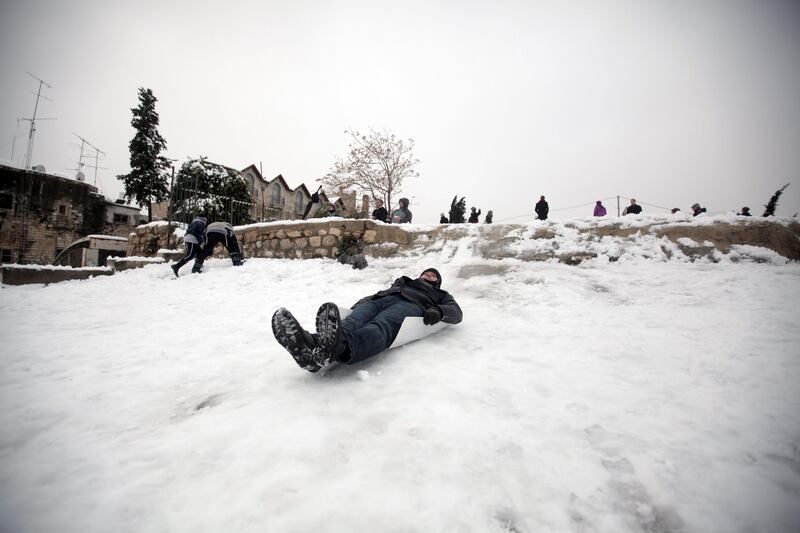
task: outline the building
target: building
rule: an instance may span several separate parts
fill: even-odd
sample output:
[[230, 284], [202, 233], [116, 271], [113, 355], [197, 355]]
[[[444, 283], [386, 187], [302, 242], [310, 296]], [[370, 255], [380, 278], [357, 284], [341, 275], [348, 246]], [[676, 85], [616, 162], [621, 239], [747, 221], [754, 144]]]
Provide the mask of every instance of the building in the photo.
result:
[[127, 238], [130, 232], [145, 219], [138, 208], [126, 205], [119, 200], [115, 202], [98, 193], [97, 188], [82, 181], [48, 173], [43, 170], [26, 170], [0, 164], [0, 259], [1, 263], [42, 264], [51, 264], [57, 255], [74, 242], [90, 235], [107, 235]]

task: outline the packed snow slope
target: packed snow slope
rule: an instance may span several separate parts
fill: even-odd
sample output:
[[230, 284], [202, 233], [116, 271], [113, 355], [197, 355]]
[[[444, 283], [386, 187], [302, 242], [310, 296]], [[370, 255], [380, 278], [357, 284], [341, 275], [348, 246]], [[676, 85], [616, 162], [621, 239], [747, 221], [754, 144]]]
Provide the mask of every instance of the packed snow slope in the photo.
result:
[[[225, 260], [209, 260], [205, 273], [174, 278], [168, 265], [153, 265], [107, 277], [51, 285], [3, 286], [0, 290], [0, 530], [11, 532], [430, 532], [544, 531], [587, 532], [795, 532], [800, 530], [800, 354], [800, 266], [769, 252], [748, 251], [759, 260], [662, 261], [633, 256], [613, 263], [601, 257], [571, 267], [560, 263], [480, 259], [467, 238], [446, 243], [424, 254], [373, 259], [361, 272], [328, 260], [251, 260], [238, 269]], [[312, 374], [300, 369], [271, 336], [270, 316], [285, 305], [309, 328], [324, 300], [348, 305], [406, 274], [414, 276], [434, 265], [465, 313], [463, 323], [360, 364]]]

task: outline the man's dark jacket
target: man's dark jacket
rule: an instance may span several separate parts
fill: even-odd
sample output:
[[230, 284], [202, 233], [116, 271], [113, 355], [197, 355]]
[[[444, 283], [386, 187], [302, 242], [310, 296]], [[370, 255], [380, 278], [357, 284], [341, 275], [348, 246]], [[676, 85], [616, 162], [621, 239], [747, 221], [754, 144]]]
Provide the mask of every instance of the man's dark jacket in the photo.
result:
[[372, 211], [372, 218], [383, 222], [387, 222], [388, 212], [386, 208], [383, 206]]
[[452, 324], [459, 324], [462, 319], [462, 310], [453, 297], [447, 292], [420, 278], [412, 279], [406, 276], [402, 276], [396, 280], [390, 288], [359, 300], [353, 307], [354, 308], [362, 302], [396, 294], [413, 303], [417, 304], [423, 312], [432, 307], [438, 307], [442, 313], [442, 321]]
[[538, 219], [542, 220], [546, 220], [548, 216], [549, 211], [549, 207], [548, 203], [544, 200], [540, 200], [535, 206], [535, 211], [538, 215]]

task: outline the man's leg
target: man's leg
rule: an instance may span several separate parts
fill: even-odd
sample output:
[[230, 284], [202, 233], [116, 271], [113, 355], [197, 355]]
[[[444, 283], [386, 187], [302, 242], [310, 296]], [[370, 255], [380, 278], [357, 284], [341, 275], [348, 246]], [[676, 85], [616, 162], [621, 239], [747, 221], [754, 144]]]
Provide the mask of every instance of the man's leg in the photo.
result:
[[346, 320], [342, 322], [343, 330], [343, 337], [349, 348], [349, 355], [345, 349], [345, 353], [339, 354], [339, 361], [350, 364], [362, 361], [379, 353], [389, 347], [396, 337], [405, 318], [412, 316], [423, 316], [423, 312], [417, 305], [398, 296], [394, 295], [374, 300], [380, 309], [377, 315], [359, 328], [353, 329], [344, 328]]
[[185, 256], [174, 265], [173, 264], [172, 269], [176, 276], [178, 276], [178, 270], [196, 256], [198, 248], [198, 245], [194, 243], [185, 243]]
[[237, 238], [233, 235], [234, 236], [227, 237], [225, 244], [228, 251], [231, 259], [234, 266], [239, 266], [242, 264], [242, 260], [241, 253]]

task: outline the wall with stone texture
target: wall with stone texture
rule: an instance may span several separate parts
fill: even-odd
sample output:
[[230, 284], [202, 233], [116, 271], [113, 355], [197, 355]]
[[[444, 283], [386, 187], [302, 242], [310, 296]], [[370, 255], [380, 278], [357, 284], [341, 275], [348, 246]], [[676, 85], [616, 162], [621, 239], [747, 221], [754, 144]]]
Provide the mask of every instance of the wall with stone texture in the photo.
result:
[[[262, 223], [234, 228], [246, 258], [303, 258], [335, 257], [339, 240], [348, 234], [363, 241], [367, 256], [387, 256], [399, 253], [441, 248], [443, 242], [467, 238], [473, 239], [473, 252], [476, 256], [492, 259], [515, 257], [522, 260], [554, 260], [574, 264], [597, 255], [595, 244], [607, 236], [616, 239], [622, 249], [631, 241], [643, 235], [676, 243], [687, 256], [707, 255], [709, 247], [727, 254], [732, 245], [751, 245], [770, 249], [791, 260], [800, 260], [800, 223], [792, 219], [786, 220], [755, 218], [747, 220], [708, 220], [700, 224], [667, 219], [648, 221], [631, 226], [629, 220], [621, 219], [592, 222], [580, 222], [491, 225], [483, 224], [408, 225], [392, 225], [366, 220], [331, 218], [307, 221]], [[157, 249], [175, 247], [174, 236], [168, 242], [167, 238], [171, 233], [164, 222], [139, 226], [129, 239], [128, 256], [155, 256], [145, 249], [150, 238], [156, 238]], [[559, 249], [557, 242], [567, 233], [575, 248], [567, 252]], [[522, 251], [520, 244], [534, 241], [543, 244], [534, 252]], [[683, 238], [705, 244], [695, 250], [685, 245]], [[226, 257], [227, 253], [219, 246], [215, 256]]]

